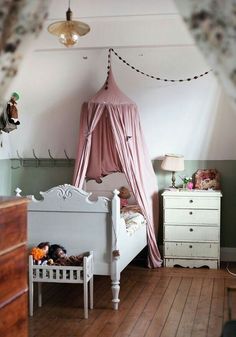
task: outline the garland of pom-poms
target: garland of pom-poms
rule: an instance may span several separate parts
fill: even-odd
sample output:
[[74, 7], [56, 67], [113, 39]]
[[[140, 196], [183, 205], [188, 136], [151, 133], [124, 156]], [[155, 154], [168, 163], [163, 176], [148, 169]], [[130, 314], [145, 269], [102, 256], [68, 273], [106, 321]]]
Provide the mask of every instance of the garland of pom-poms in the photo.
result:
[[136, 72], [141, 74], [145, 76], [159, 81], [168, 82], [188, 82], [194, 80], [195, 80], [206, 75], [212, 71], [212, 69], [209, 70], [201, 74], [191, 77], [184, 79], [170, 79], [157, 77], [146, 73], [140, 70], [134, 66], [129, 63], [123, 58], [112, 48], [110, 48], [108, 54], [108, 60], [107, 73], [107, 77], [105, 85], [105, 89], [108, 89], [108, 82], [109, 74], [111, 66], [111, 52], [113, 52], [117, 57], [122, 62], [133, 70], [137, 71]]

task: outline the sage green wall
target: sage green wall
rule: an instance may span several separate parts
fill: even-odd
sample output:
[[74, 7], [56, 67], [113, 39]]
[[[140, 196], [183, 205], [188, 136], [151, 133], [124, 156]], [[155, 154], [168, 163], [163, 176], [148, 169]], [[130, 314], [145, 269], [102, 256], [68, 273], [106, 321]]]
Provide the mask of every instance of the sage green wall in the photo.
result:
[[64, 166], [60, 167], [56, 166], [46, 167], [38, 166], [40, 167], [21, 167], [18, 169], [12, 171], [12, 181], [11, 190], [13, 195], [15, 190], [18, 186], [22, 191], [22, 195], [34, 195], [37, 199], [40, 195], [39, 194], [40, 191], [46, 191], [50, 188], [62, 184], [72, 184], [73, 168], [72, 166], [67, 166], [66, 160]]
[[10, 160], [5, 159], [3, 160], [4, 159], [0, 160], [0, 195], [11, 195], [11, 181], [12, 175], [11, 164]]
[[[236, 179], [235, 175], [236, 169], [236, 160], [230, 160], [204, 161], [192, 160], [190, 161], [185, 161], [185, 171], [176, 174], [176, 184], [181, 186], [181, 180], [178, 175], [185, 175], [190, 176], [199, 169], [210, 168], [215, 168], [221, 173], [222, 199], [221, 234], [221, 247], [236, 247]], [[73, 166], [67, 166], [66, 160], [61, 167], [54, 166], [50, 167], [23, 167], [11, 170], [12, 177], [10, 174], [10, 161], [2, 160], [0, 170], [1, 178], [1, 194], [9, 194], [9, 190], [13, 194], [16, 187], [20, 187], [23, 191], [22, 194], [27, 195], [34, 194], [37, 198], [39, 191], [45, 191], [50, 188], [59, 184], [71, 183], [73, 172]], [[161, 161], [155, 160], [153, 164], [157, 177], [160, 193], [171, 184], [171, 174], [160, 169]], [[162, 225], [160, 225], [158, 240], [159, 244], [162, 244]], [[162, 198], [160, 198], [160, 215], [161, 219], [160, 224], [162, 224]]]

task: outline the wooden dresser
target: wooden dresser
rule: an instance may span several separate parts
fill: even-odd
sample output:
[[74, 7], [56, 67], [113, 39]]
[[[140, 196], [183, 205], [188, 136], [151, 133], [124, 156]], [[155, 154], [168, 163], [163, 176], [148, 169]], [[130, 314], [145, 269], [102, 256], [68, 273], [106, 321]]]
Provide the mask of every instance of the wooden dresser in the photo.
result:
[[185, 267], [196, 267], [207, 266], [210, 268], [219, 268], [220, 262], [220, 218], [221, 192], [217, 191], [201, 191], [197, 190], [193, 191], [175, 190], [177, 191], [166, 191], [162, 194], [163, 198], [164, 218], [163, 231], [164, 229], [164, 266], [171, 267], [178, 265]]
[[27, 250], [26, 246], [27, 234], [27, 200], [23, 198], [11, 197], [0, 197], [0, 336], [5, 337], [24, 337], [28, 336], [28, 292], [27, 265]]

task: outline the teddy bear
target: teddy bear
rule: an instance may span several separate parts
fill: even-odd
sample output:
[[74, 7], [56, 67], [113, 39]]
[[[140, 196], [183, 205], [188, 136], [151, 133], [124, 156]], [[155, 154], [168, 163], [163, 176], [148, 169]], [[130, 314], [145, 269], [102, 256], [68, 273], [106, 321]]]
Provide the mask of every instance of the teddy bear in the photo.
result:
[[131, 194], [128, 188], [124, 186], [122, 186], [119, 191], [120, 203], [121, 212], [123, 213], [126, 212], [138, 213], [142, 214], [142, 212], [139, 206], [140, 205], [134, 204], [128, 204], [128, 200], [131, 196]]
[[122, 186], [119, 190], [120, 204], [121, 210], [124, 207], [128, 206], [128, 200], [131, 196], [130, 192], [128, 188], [124, 186]]

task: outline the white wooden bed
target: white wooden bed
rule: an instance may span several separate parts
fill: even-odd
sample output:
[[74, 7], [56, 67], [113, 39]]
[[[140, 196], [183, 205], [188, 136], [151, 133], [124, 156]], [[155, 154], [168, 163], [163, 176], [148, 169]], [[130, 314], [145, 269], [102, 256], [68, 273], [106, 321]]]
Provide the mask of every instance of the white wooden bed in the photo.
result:
[[54, 187], [45, 192], [39, 192], [42, 196], [43, 200], [36, 200], [32, 195], [28, 207], [28, 238], [29, 246], [35, 246], [44, 241], [61, 244], [67, 249], [68, 255], [76, 255], [79, 253], [87, 251], [93, 251], [94, 257], [94, 275], [108, 275], [111, 277], [112, 299], [114, 309], [118, 310], [120, 283], [120, 273], [147, 244], [146, 225], [141, 226], [132, 232], [128, 232], [126, 226], [125, 222], [120, 215], [120, 200], [118, 196], [119, 190], [114, 190], [112, 200], [105, 197], [99, 197], [95, 200], [91, 201], [91, 193], [86, 192], [71, 185], [66, 184]]

